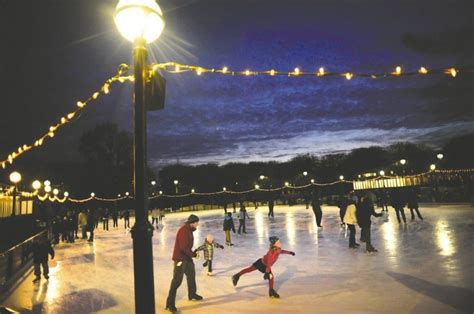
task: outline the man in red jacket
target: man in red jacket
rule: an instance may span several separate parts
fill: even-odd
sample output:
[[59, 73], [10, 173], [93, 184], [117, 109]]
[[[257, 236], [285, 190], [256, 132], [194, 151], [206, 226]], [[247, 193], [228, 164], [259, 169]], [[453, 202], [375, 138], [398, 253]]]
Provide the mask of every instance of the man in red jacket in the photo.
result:
[[166, 304], [166, 309], [173, 313], [177, 311], [175, 304], [176, 294], [177, 289], [181, 285], [183, 278], [183, 274], [186, 275], [188, 290], [188, 296], [189, 300], [195, 300], [199, 301], [204, 298], [196, 293], [195, 268], [192, 258], [198, 256], [192, 249], [194, 240], [193, 233], [197, 228], [199, 221], [198, 216], [191, 214], [184, 225], [177, 232], [175, 244], [172, 258], [174, 262], [173, 279], [172, 279]]

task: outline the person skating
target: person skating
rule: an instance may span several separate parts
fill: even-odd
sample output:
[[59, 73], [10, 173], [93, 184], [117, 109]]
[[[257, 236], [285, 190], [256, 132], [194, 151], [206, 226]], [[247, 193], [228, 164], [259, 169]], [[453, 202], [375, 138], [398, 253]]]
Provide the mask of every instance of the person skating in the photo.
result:
[[344, 196], [340, 196], [339, 201], [338, 199], [339, 214], [341, 222], [341, 226], [343, 227], [345, 223], [344, 221], [344, 217], [346, 212], [347, 206], [349, 205], [349, 201]]
[[232, 230], [234, 234], [235, 232], [235, 228], [233, 220], [232, 213], [228, 212], [224, 219], [223, 227], [224, 233], [225, 231], [226, 245], [231, 246], [233, 246], [231, 239], [231, 236], [230, 231]]
[[280, 298], [279, 294], [273, 289], [274, 285], [274, 276], [272, 272], [271, 268], [276, 261], [277, 261], [280, 254], [289, 254], [295, 256], [294, 252], [281, 249], [281, 243], [278, 237], [274, 236], [269, 237], [270, 245], [267, 254], [253, 263], [252, 266], [248, 267], [233, 275], [232, 278], [233, 285], [236, 286], [241, 276], [245, 274], [253, 271], [258, 270], [264, 274], [264, 279], [269, 281], [269, 297]]
[[404, 199], [404, 195], [401, 190], [402, 189], [397, 189], [397, 188], [392, 191], [391, 196], [391, 204], [392, 206], [395, 210], [397, 218], [399, 224], [401, 223], [400, 214], [402, 218], [404, 223], [406, 223], [406, 219], [404, 211], [404, 208], [406, 203]]
[[270, 217], [274, 218], [274, 201], [272, 198], [268, 200], [268, 209], [269, 207], [268, 217]]
[[130, 228], [130, 213], [128, 209], [125, 209], [123, 212], [124, 223], [124, 227], [125, 229]]
[[87, 211], [87, 218], [86, 216], [87, 222], [87, 228], [90, 233], [89, 237], [88, 242], [93, 242], [94, 238], [94, 226], [95, 222], [94, 218], [94, 214], [90, 208], [88, 208]]
[[204, 251], [204, 256], [205, 262], [203, 263], [203, 267], [208, 267], [208, 275], [211, 276], [213, 275], [212, 271], [214, 248], [217, 248], [224, 249], [224, 246], [220, 244], [215, 241], [213, 235], [209, 234], [208, 234], [204, 243], [195, 250], [195, 252], [202, 251], [200, 250]]
[[414, 212], [415, 210], [418, 216], [422, 221], [423, 219], [419, 210], [418, 197], [416, 192], [414, 188], [410, 190], [408, 194], [407, 205], [410, 210], [411, 214], [411, 220], [413, 221], [415, 220], [415, 216]]
[[321, 222], [322, 220], [322, 214], [321, 203], [319, 198], [316, 193], [314, 193], [312, 199], [311, 203], [312, 209], [315, 215], [316, 219], [317, 227], [322, 228]]
[[371, 239], [371, 215], [378, 217], [382, 216], [382, 213], [376, 213], [372, 201], [367, 197], [361, 197], [361, 198], [356, 211], [357, 221], [362, 230], [361, 231], [361, 241], [366, 243], [366, 251], [370, 253], [371, 252], [379, 252], [372, 246]]
[[356, 197], [350, 200], [345, 212], [345, 214], [343, 218], [344, 223], [346, 224], [348, 228], [350, 233], [349, 236], [349, 248], [356, 248], [360, 246], [360, 244], [356, 243], [356, 226], [357, 222], [356, 213], [357, 209], [356, 208]]
[[115, 228], [118, 227], [118, 210], [116, 209], [115, 208], [112, 212], [113, 227]]
[[35, 279], [32, 281], [35, 283], [41, 280], [41, 266], [43, 270], [43, 275], [46, 280], [50, 279], [49, 278], [49, 274], [48, 255], [51, 255], [51, 259], [54, 259], [55, 253], [48, 239], [47, 238], [43, 238], [39, 239], [35, 239], [32, 246], [33, 256], [34, 269]]
[[196, 293], [195, 267], [192, 257], [198, 257], [197, 253], [192, 251], [193, 242], [194, 242], [193, 232], [197, 229], [199, 222], [199, 217], [193, 214], [191, 214], [184, 225], [177, 232], [172, 258], [174, 262], [173, 278], [172, 279], [166, 303], [166, 310], [174, 313], [178, 310], [175, 305], [176, 293], [183, 280], [183, 275], [186, 275], [188, 290], [188, 299], [199, 301], [204, 298]]
[[245, 221], [246, 223], [246, 218], [250, 219], [250, 218], [244, 205], [243, 207], [241, 207], [239, 212], [238, 215], [239, 223], [238, 234], [241, 234], [241, 230], [243, 226], [243, 233], [248, 233], [246, 232], [246, 228]]
[[81, 210], [78, 217], [78, 223], [81, 229], [82, 233], [82, 239], [87, 239], [87, 216], [84, 210]]

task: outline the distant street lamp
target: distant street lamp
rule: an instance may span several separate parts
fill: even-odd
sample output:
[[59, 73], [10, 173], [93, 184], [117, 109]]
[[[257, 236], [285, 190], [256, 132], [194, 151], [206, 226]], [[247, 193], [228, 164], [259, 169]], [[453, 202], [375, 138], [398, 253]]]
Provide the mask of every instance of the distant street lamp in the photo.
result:
[[54, 190], [53, 188], [53, 193], [56, 197], [59, 193], [59, 190], [56, 188]]
[[179, 181], [178, 180], [174, 180], [173, 182], [175, 186], [175, 194], [178, 194], [178, 185]]
[[307, 176], [308, 174], [307, 170], [306, 172], [305, 170], [303, 173], [304, 176]]
[[260, 180], [264, 180], [265, 176], [263, 175], [261, 175], [259, 176]]
[[93, 191], [91, 194], [90, 192], [90, 195], [93, 199], [95, 197], [95, 193]]
[[260, 187], [259, 185], [258, 185], [256, 185], [254, 186], [257, 191]]
[[64, 193], [65, 198], [66, 197], [70, 196], [69, 195], [69, 194], [66, 190]]
[[341, 181], [344, 180], [344, 176], [342, 175], [340, 175], [339, 178]]
[[146, 185], [146, 170], [147, 166], [146, 147], [147, 142], [146, 129], [146, 103], [145, 88], [147, 71], [146, 67], [147, 51], [146, 44], [153, 42], [161, 35], [165, 25], [161, 9], [154, 0], [120, 0], [116, 8], [115, 23], [120, 33], [128, 40], [134, 44], [133, 54], [134, 58], [134, 148], [134, 183], [135, 205], [135, 224], [132, 229], [134, 267], [135, 313], [155, 313], [153, 262], [152, 240], [153, 230], [148, 221], [147, 203], [148, 199]]
[[195, 193], [195, 189], [193, 189], [195, 188], [191, 189], [191, 193]]
[[33, 180], [32, 186], [35, 191], [36, 191], [40, 189], [42, 185], [40, 181], [39, 180], [35, 180], [34, 182]]
[[9, 178], [11, 182], [12, 183], [14, 184], [13, 191], [13, 197], [12, 212], [11, 216], [15, 216], [16, 212], [16, 203], [17, 189], [17, 185], [21, 180], [22, 178], [20, 173], [16, 171], [15, 171], [10, 174]]
[[50, 185], [48, 185], [44, 187], [45, 192], [47, 193], [51, 192], [52, 189]]
[[438, 153], [440, 154], [437, 154], [437, 158], [440, 160], [443, 159], [444, 155], [442, 153]]
[[289, 183], [289, 182], [286, 182], [284, 183], [287, 188], [290, 184]]
[[406, 163], [406, 159], [401, 159], [400, 162], [401, 165], [405, 165]]
[[436, 169], [436, 165], [435, 164], [431, 164], [430, 166], [430, 170], [433, 171]]
[[156, 185], [156, 181], [152, 180], [154, 181], [151, 181], [151, 185], [154, 186]]
[[313, 179], [311, 179], [310, 182], [313, 183], [316, 181]]
[[223, 191], [226, 191], [226, 187], [223, 187]]
[[51, 184], [52, 183], [48, 180], [45, 180], [44, 182], [44, 186], [50, 186]]
[[379, 171], [380, 176], [385, 176], [385, 171], [384, 170], [380, 170], [380, 173]]
[[125, 192], [125, 194], [128, 198], [129, 195], [129, 192]]

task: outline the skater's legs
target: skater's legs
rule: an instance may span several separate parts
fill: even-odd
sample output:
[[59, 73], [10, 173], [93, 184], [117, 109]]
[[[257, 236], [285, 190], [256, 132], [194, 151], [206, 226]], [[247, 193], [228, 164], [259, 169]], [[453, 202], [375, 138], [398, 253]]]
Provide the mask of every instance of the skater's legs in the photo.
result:
[[184, 265], [182, 264], [178, 267], [178, 262], [174, 262], [174, 265], [173, 278], [171, 282], [169, 292], [166, 303], [167, 306], [175, 306], [176, 292], [179, 286], [181, 285], [183, 278], [184, 271], [183, 270]]
[[184, 270], [185, 275], [186, 275], [188, 291], [188, 297], [192, 297], [196, 295], [196, 290], [197, 290], [196, 286], [195, 273], [195, 267], [193, 262], [192, 261], [190, 262], [183, 262]]
[[399, 224], [401, 223], [400, 214], [400, 210], [399, 208], [395, 208], [397, 219]]
[[269, 289], [273, 289], [274, 283], [274, 276], [272, 272], [270, 271], [269, 287]]
[[246, 268], [241, 270], [238, 274], [240, 276], [242, 275], [256, 270], [257, 268], [252, 265], [252, 266]]
[[356, 230], [355, 225], [349, 224], [347, 225], [350, 232], [349, 239], [349, 246], [351, 246], [355, 245], [356, 241], [355, 238], [356, 234]]
[[404, 212], [404, 208], [402, 208], [404, 207], [400, 208], [400, 212], [403, 220], [405, 224], [406, 222], [406, 217]]
[[212, 260], [209, 260], [208, 263], [208, 272], [212, 272]]

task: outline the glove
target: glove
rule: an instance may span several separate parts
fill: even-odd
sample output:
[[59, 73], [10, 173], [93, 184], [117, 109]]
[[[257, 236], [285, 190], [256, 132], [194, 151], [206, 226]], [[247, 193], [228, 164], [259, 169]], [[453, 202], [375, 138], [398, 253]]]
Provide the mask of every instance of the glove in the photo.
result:
[[292, 252], [289, 253], [293, 256], [295, 256], [295, 252], [290, 251]]
[[269, 280], [270, 278], [270, 273], [266, 272], [265, 271], [264, 277], [263, 275], [264, 280]]
[[195, 255], [194, 258], [199, 259], [200, 258], [200, 254], [198, 252], [194, 252]]

